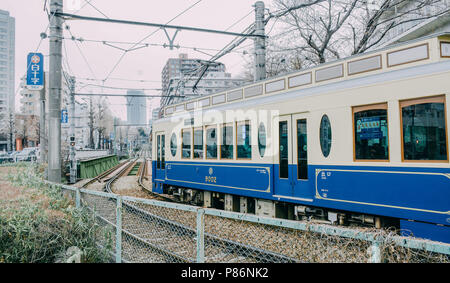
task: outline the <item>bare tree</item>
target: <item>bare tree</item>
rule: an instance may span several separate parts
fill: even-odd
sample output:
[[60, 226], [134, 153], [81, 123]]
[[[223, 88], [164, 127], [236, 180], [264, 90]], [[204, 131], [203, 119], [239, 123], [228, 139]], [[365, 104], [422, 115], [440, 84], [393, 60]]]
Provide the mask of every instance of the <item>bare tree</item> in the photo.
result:
[[0, 115], [0, 133], [2, 133], [3, 137], [0, 136], [0, 140], [4, 138], [4, 140], [8, 141], [8, 146], [7, 150], [12, 151], [14, 151], [15, 145], [15, 141], [14, 137], [15, 133], [15, 114], [11, 110], [6, 114]]
[[288, 9], [292, 6], [295, 6], [298, 0], [276, 0], [277, 5], [289, 11], [281, 20], [286, 24], [288, 28], [293, 28], [294, 34], [299, 36], [299, 40], [293, 41], [295, 48], [303, 50], [304, 56], [304, 60], [308, 60], [315, 64], [325, 63], [330, 58], [340, 58], [339, 45], [339, 36], [338, 32], [344, 25], [361, 0], [353, 0], [337, 1], [327, 0], [301, 9], [293, 10]]
[[[449, 5], [441, 0], [344, 0], [336, 1], [332, 0], [312, 1], [290, 0], [275, 0], [276, 13], [269, 13], [266, 23], [274, 17], [282, 23], [282, 31], [274, 36], [269, 37], [266, 55], [267, 76], [270, 77], [285, 72], [310, 67], [333, 60], [368, 51], [375, 48], [393, 36], [399, 28], [411, 27], [425, 20], [449, 14]], [[244, 77], [251, 73], [252, 65], [248, 64]]]
[[4, 140], [7, 141], [7, 150], [12, 151], [14, 150], [14, 141], [15, 121], [15, 117], [14, 112], [10, 111], [6, 114], [0, 114], [0, 140]]
[[351, 39], [353, 43], [353, 49], [352, 54], [362, 53], [382, 42], [387, 36], [391, 32], [397, 27], [407, 24], [413, 25], [424, 20], [432, 18], [449, 13], [449, 7], [441, 0], [378, 0], [371, 3], [373, 4], [368, 4], [367, 1], [362, 1], [362, 5], [359, 6], [358, 11], [353, 18], [348, 24], [351, 28]]
[[93, 107], [92, 96], [89, 100], [89, 120], [88, 124], [89, 130], [89, 148], [93, 149], [94, 147], [94, 109]]

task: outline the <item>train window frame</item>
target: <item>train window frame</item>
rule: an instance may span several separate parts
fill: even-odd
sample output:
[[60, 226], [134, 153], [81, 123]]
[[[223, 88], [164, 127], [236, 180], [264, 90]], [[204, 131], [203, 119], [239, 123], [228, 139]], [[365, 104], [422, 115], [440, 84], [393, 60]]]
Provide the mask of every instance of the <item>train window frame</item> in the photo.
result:
[[[234, 123], [236, 124], [235, 126], [234, 133], [235, 131], [235, 136], [236, 152], [236, 159], [239, 160], [252, 160], [252, 155], [253, 153], [251, 139], [251, 122], [250, 120], [246, 120], [244, 121], [239, 121]], [[249, 138], [250, 153], [250, 157], [239, 157], [238, 153], [238, 127], [241, 125], [246, 125], [248, 124], [249, 126], [249, 130], [247, 134], [248, 134]]]
[[[407, 64], [409, 64], [431, 59], [430, 58], [430, 47], [428, 42], [424, 43], [413, 46], [408, 47], [397, 50], [391, 51], [386, 53], [386, 57], [387, 67], [390, 68]], [[421, 47], [426, 45], [427, 49], [427, 57], [425, 58], [418, 59], [395, 64], [390, 64], [389, 60], [389, 56], [392, 54], [403, 51], [405, 51], [416, 48]]]
[[[325, 112], [321, 117], [319, 125], [319, 143], [322, 155], [324, 158], [328, 158], [330, 155], [333, 143], [333, 139], [332, 138], [333, 136], [332, 131], [331, 120], [327, 114]], [[329, 154], [325, 155], [324, 148], [322, 144], [322, 127], [325, 116], [328, 121], [329, 126], [330, 130], [330, 141], [329, 146], [328, 153]]]
[[[194, 127], [192, 133], [192, 140], [193, 138], [192, 145], [192, 158], [195, 159], [204, 159], [204, 152], [205, 154], [204, 147], [204, 132], [205, 134], [203, 127]], [[195, 132], [200, 130], [201, 132], [202, 130], [202, 136], [201, 134], [202, 141], [201, 148], [202, 152], [202, 156], [200, 157], [195, 157]]]
[[166, 155], [165, 152], [165, 143], [166, 145], [165, 138], [165, 133], [163, 134], [161, 134], [161, 169], [165, 169], [165, 162], [166, 164], [165, 155]]
[[[264, 158], [266, 152], [267, 146], [267, 131], [264, 122], [260, 122], [258, 126], [257, 138], [258, 144], [258, 150], [260, 158]], [[261, 139], [260, 141], [262, 135], [261, 134], [261, 127], [262, 129], [263, 127], [265, 136], [264, 137], [264, 146], [262, 146]], [[261, 150], [263, 147], [263, 153], [262, 150]]]
[[[290, 119], [278, 121], [278, 169], [278, 178], [286, 180], [290, 179], [289, 170], [289, 141], [290, 137], [289, 134], [292, 130], [291, 122], [291, 118], [288, 118]], [[282, 156], [283, 150], [280, 149], [281, 145], [281, 137], [282, 137], [281, 133], [282, 127], [280, 127], [282, 123], [286, 123], [287, 135], [286, 141], [287, 149], [287, 176], [282, 176], [282, 163], [281, 165], [282, 160]], [[285, 172], [284, 170], [283, 173]]]
[[[402, 162], [409, 163], [449, 163], [449, 151], [448, 132], [448, 128], [447, 119], [448, 115], [447, 110], [446, 97], [447, 96], [444, 94], [432, 96], [402, 100], [399, 101], [400, 130], [401, 156]], [[403, 124], [403, 120], [402, 109], [406, 107], [414, 105], [426, 104], [429, 103], [444, 103], [444, 111], [445, 133], [446, 151], [447, 155], [445, 160], [423, 160], [417, 159], [415, 160], [405, 159], [404, 144]]]
[[[185, 128], [181, 130], [181, 159], [187, 159], [185, 160], [192, 159], [193, 155], [192, 153], [193, 145], [192, 146], [193, 141], [192, 128]], [[184, 149], [184, 132], [188, 132], [189, 131], [191, 136], [190, 137], [190, 152], [189, 157], [184, 157], [183, 153]]]
[[170, 143], [170, 149], [171, 155], [172, 157], [176, 157], [177, 152], [178, 148], [177, 140], [177, 136], [175, 132], [173, 132], [171, 136]]
[[231, 143], [232, 148], [231, 153], [232, 154], [231, 158], [226, 158], [222, 156], [223, 135], [223, 134], [225, 126], [226, 127], [230, 127], [230, 125], [232, 129], [231, 130], [232, 135], [234, 135], [234, 123], [230, 122], [231, 123], [225, 123], [221, 124], [220, 129], [220, 134], [219, 153], [219, 159], [222, 160], [234, 160], [235, 158], [235, 154], [234, 137], [231, 138], [232, 144]]
[[[297, 157], [296, 155], [297, 176], [297, 180], [304, 181], [308, 181], [309, 177], [308, 176], [308, 146], [307, 142], [308, 138], [308, 130], [307, 132], [308, 126], [308, 118], [304, 117], [306, 118], [296, 118], [295, 121], [295, 133], [297, 137], [296, 138], [296, 145], [295, 145], [297, 149], [296, 152]], [[301, 178], [300, 174], [300, 170], [299, 153], [298, 147], [299, 143], [299, 130], [298, 125], [299, 127], [299, 122], [302, 122], [303, 120], [305, 125], [306, 143], [306, 150], [304, 150], [306, 153], [306, 178]], [[294, 149], [294, 145], [293, 144], [292, 149]]]
[[[389, 132], [389, 118], [388, 103], [386, 102], [382, 102], [384, 103], [380, 103], [358, 106], [353, 106], [352, 109], [352, 121], [353, 143], [353, 161], [356, 162], [390, 162], [391, 153]], [[386, 110], [387, 134], [388, 157], [387, 159], [357, 159], [356, 156], [356, 146], [355, 123], [355, 113], [363, 112], [370, 110]]]
[[[213, 160], [217, 160], [219, 157], [219, 146], [220, 148], [219, 141], [219, 130], [218, 132], [219, 127], [216, 125], [207, 125], [204, 127], [205, 141], [204, 145], [205, 149], [204, 148], [205, 155], [205, 159]], [[207, 133], [208, 129], [213, 129], [211, 128], [215, 129], [216, 133], [216, 157], [208, 157], [208, 138]]]
[[443, 52], [443, 45], [448, 44], [450, 44], [450, 41], [440, 41], [440, 57], [443, 58], [450, 58], [450, 56], [444, 55]]
[[156, 161], [157, 159], [156, 165], [156, 169], [161, 169], [161, 136], [160, 134], [156, 134]]

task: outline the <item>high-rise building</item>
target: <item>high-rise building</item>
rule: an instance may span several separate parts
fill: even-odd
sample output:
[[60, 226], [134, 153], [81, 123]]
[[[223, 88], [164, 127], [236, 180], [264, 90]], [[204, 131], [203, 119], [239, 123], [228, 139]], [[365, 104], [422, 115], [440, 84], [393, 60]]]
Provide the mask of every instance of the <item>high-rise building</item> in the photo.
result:
[[20, 87], [21, 87], [20, 92], [19, 91], [21, 97], [20, 102], [21, 104], [20, 109], [20, 113], [24, 115], [35, 115], [40, 116], [40, 91], [38, 90], [29, 90], [26, 86], [26, 76], [25, 76], [21, 78]]
[[128, 124], [132, 124], [136, 125], [137, 124], [141, 125], [143, 124], [147, 124], [147, 114], [146, 97], [138, 97], [138, 95], [144, 95], [143, 91], [132, 90], [128, 90], [126, 95], [133, 95], [126, 98], [127, 102], [127, 120]]
[[11, 124], [10, 121], [13, 117], [15, 109], [15, 99], [14, 95], [15, 81], [15, 19], [6, 11], [0, 10], [0, 151], [5, 150], [12, 150], [12, 138], [8, 130]]
[[[226, 72], [226, 66], [222, 63], [217, 63], [209, 64], [205, 61], [197, 59], [189, 59], [187, 54], [180, 54], [178, 58], [169, 58], [162, 71], [162, 83], [163, 95], [168, 96], [161, 99], [160, 105], [163, 106], [170, 104], [177, 103], [189, 97], [206, 95], [221, 91], [225, 89], [235, 87], [244, 83], [244, 80], [231, 78], [231, 74]], [[204, 64], [208, 64], [207, 70], [203, 75], [201, 80], [197, 83], [198, 79], [203, 71]], [[193, 87], [197, 82], [195, 91], [194, 92]], [[185, 96], [186, 98], [181, 98], [176, 96]]]

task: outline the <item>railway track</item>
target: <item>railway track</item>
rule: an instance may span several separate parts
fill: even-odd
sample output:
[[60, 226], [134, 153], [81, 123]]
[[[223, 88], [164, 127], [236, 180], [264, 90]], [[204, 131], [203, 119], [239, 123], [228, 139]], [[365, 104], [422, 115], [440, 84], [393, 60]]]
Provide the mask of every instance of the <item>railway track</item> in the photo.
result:
[[[175, 210], [163, 213], [177, 213], [166, 218], [153, 207], [139, 205], [125, 200], [122, 205], [122, 247], [124, 257], [138, 262], [195, 262], [197, 244], [196, 239], [197, 233], [195, 228], [170, 219], [178, 217], [195, 219], [196, 214], [192, 212]], [[205, 233], [205, 255], [215, 255], [204, 259], [208, 262], [251, 262], [256, 263], [279, 262], [296, 262], [296, 259], [273, 252], [216, 236], [210, 233]], [[84, 189], [96, 181], [100, 182], [104, 180], [105, 184], [101, 189], [113, 194], [112, 186], [115, 181], [137, 167], [138, 158], [119, 165], [98, 176], [84, 185]], [[115, 221], [115, 200], [96, 197], [87, 202], [93, 207], [102, 207], [97, 211], [105, 222], [114, 225]], [[138, 181], [139, 185], [156, 199], [167, 201], [175, 201], [172, 199], [152, 192], [142, 183], [147, 167], [147, 161], [145, 157], [139, 168]]]

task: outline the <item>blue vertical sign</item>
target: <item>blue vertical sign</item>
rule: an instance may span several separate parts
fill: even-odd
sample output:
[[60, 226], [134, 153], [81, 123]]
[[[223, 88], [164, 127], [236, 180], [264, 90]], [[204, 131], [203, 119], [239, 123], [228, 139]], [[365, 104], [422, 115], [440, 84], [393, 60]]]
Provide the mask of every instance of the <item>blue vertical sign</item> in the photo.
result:
[[29, 53], [27, 59], [27, 88], [33, 90], [39, 90], [43, 89], [44, 83], [44, 58], [42, 54], [40, 53]]
[[63, 109], [61, 111], [61, 123], [68, 123], [68, 114], [67, 110]]

